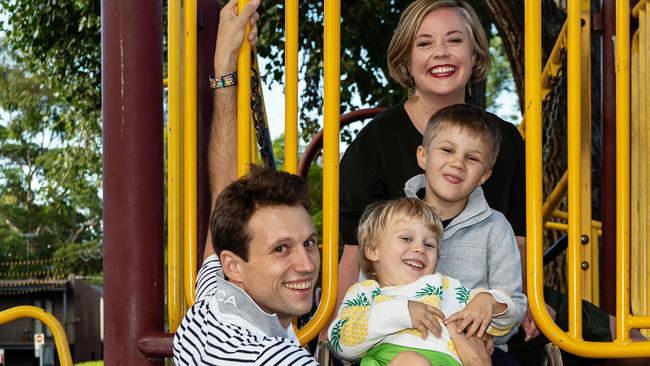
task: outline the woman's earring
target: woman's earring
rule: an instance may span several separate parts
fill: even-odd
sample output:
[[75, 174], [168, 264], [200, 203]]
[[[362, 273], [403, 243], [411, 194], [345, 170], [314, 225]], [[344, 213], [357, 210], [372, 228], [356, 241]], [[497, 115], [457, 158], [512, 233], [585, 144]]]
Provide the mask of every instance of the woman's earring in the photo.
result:
[[409, 95], [414, 95], [415, 93], [416, 88], [415, 81], [412, 75], [410, 75], [410, 85], [408, 91]]

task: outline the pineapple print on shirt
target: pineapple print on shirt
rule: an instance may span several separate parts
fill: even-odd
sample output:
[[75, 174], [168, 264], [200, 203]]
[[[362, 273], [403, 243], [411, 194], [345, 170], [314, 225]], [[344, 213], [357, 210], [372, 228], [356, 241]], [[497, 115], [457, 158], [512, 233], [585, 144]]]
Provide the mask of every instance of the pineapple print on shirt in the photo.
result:
[[[356, 346], [364, 341], [368, 332], [368, 313], [370, 302], [365, 293], [361, 292], [356, 297], [347, 300], [343, 302], [341, 311], [339, 318], [332, 331], [331, 338], [331, 343], [335, 350], [341, 350], [340, 345], [349, 346]], [[359, 283], [362, 287], [365, 283]], [[373, 298], [377, 296], [373, 293]]]
[[[360, 360], [368, 350], [381, 343], [393, 344], [416, 349], [426, 349], [444, 353], [458, 359], [455, 347], [448, 334], [441, 338], [431, 337], [421, 340], [421, 334], [417, 329], [413, 329], [407, 304], [408, 300], [422, 302], [435, 307], [448, 315], [463, 309], [477, 292], [486, 292], [482, 289], [468, 290], [457, 280], [438, 274], [425, 276], [410, 284], [404, 285], [380, 287], [378, 281], [368, 280], [353, 285], [345, 296], [337, 317], [330, 327], [328, 337], [332, 351], [340, 357], [347, 360]], [[499, 302], [507, 303], [509, 310], [500, 315], [499, 325], [493, 323], [489, 330], [507, 331], [515, 325], [516, 321], [512, 299], [506, 294], [493, 290], [489, 293], [503, 299]], [[500, 328], [495, 329], [495, 324]], [[447, 332], [445, 327], [443, 333]]]

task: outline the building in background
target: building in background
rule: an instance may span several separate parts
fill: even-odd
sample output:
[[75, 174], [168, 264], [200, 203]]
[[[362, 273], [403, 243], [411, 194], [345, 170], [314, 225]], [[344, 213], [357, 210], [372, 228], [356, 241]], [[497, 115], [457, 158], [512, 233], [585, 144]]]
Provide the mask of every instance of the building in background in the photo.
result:
[[[102, 287], [87, 284], [71, 275], [66, 279], [53, 280], [49, 279], [0, 280], [0, 311], [22, 305], [31, 305], [42, 308], [55, 316], [64, 327], [70, 347], [72, 358], [75, 363], [102, 359], [102, 342], [101, 325]], [[34, 335], [42, 332], [45, 336], [45, 343], [43, 351], [43, 365], [58, 363], [54, 339], [48, 328], [37, 319], [23, 318], [0, 326], [0, 349], [4, 349], [4, 358], [7, 365], [39, 365], [39, 360], [35, 357], [34, 342]]]

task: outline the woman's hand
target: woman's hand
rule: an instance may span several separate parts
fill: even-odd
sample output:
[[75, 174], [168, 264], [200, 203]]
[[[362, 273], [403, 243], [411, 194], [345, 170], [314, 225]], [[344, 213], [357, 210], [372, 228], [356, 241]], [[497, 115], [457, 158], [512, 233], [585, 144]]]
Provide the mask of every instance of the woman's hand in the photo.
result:
[[491, 359], [486, 348], [487, 346], [482, 338], [467, 336], [457, 329], [455, 323], [449, 323], [447, 327], [455, 346], [456, 350], [461, 361], [465, 366], [491, 366], [492, 364]]

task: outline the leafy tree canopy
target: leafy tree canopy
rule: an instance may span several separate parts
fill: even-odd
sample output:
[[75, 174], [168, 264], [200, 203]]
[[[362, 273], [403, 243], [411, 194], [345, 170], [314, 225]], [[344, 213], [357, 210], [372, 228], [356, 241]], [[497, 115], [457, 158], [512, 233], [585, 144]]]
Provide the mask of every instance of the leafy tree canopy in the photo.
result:
[[[0, 8], [4, 15], [0, 28], [4, 35], [0, 49], [0, 244], [0, 262], [55, 257], [61, 258], [57, 265], [65, 272], [93, 274], [101, 271], [101, 126], [100, 32], [99, 1], [56, 1], [0, 0]], [[12, 269], [13, 273], [38, 271], [39, 268], [20, 266]]]

